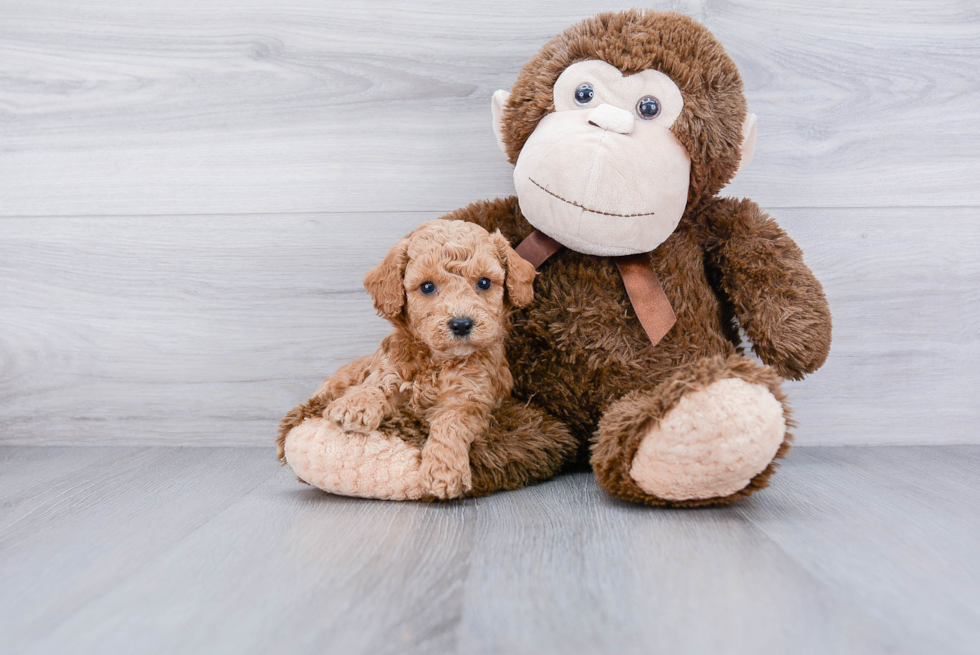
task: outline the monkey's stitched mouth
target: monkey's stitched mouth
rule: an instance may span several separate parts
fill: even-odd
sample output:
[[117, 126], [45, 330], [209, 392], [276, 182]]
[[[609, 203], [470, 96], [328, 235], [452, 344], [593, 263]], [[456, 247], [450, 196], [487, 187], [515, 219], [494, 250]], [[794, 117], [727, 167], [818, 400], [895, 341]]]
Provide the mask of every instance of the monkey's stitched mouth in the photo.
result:
[[566, 203], [579, 208], [587, 212], [594, 213], [602, 215], [620, 217], [638, 217], [654, 215], [654, 212], [645, 213], [623, 214], [614, 213], [591, 209], [584, 206], [579, 203], [565, 199], [552, 192], [529, 177], [528, 180], [536, 186], [550, 195]]

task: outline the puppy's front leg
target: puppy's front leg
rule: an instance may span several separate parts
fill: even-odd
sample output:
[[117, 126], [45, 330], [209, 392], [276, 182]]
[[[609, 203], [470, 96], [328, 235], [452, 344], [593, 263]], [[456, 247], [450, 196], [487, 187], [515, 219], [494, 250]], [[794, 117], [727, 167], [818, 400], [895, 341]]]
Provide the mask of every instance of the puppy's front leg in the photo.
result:
[[387, 397], [381, 389], [368, 385], [355, 385], [348, 388], [344, 394], [328, 405], [324, 412], [324, 417], [334, 421], [346, 431], [367, 433], [377, 429], [383, 420], [391, 414], [391, 407]]
[[440, 408], [430, 419], [430, 429], [428, 439], [422, 449], [420, 471], [423, 483], [434, 496], [441, 499], [457, 498], [472, 488], [472, 483], [469, 456], [470, 445], [479, 434], [487, 430], [489, 426], [489, 408], [481, 404]]

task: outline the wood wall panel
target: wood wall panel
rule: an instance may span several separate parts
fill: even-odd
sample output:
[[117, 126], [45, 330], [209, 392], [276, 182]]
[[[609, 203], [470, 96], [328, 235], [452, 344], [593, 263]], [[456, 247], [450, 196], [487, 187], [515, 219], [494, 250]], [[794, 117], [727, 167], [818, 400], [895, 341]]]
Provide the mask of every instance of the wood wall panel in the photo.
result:
[[[378, 262], [398, 237], [435, 213], [81, 218], [7, 218], [0, 224], [0, 411], [0, 443], [160, 443], [263, 444], [272, 439], [277, 419], [338, 366], [374, 349], [388, 330], [361, 286], [362, 273]], [[805, 382], [787, 384], [799, 423], [798, 444], [972, 442], [980, 412], [974, 386], [980, 362], [980, 241], [977, 209], [947, 208], [925, 213], [918, 209], [785, 209], [773, 212], [804, 249], [808, 262], [825, 285], [834, 315], [834, 345], [827, 365]]]
[[[0, 4], [0, 216], [396, 211], [447, 211], [473, 200], [512, 193], [511, 169], [494, 146], [488, 104], [495, 88], [510, 88], [523, 61], [551, 36], [577, 20], [599, 11], [628, 7], [631, 2], [538, 1], [506, 0], [489, 4], [410, 0], [395, 2], [232, 2], [213, 0], [163, 4], [132, 0], [94, 6], [61, 1], [6, 2]], [[980, 16], [973, 2], [826, 2], [753, 0], [742, 2], [653, 2], [648, 5], [685, 11], [713, 29], [742, 69], [751, 109], [760, 116], [757, 158], [732, 187], [732, 194], [750, 196], [767, 207], [980, 206], [980, 124], [976, 119], [980, 98]]]

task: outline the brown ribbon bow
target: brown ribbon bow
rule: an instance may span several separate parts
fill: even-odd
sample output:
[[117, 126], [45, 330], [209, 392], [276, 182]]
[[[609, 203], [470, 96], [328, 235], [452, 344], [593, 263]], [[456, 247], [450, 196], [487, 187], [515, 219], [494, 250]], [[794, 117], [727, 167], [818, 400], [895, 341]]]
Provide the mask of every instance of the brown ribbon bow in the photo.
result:
[[[660, 342], [677, 320], [653, 266], [652, 261], [647, 253], [633, 255], [614, 257], [631, 302], [639, 320], [651, 341], [655, 345]], [[564, 247], [557, 241], [538, 230], [533, 230], [515, 249], [518, 254], [537, 268], [550, 257]]]

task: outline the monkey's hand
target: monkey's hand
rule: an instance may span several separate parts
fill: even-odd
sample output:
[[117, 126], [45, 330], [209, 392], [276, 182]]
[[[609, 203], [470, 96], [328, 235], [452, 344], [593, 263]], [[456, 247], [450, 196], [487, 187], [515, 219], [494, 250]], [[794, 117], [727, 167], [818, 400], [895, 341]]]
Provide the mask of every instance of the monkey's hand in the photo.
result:
[[376, 387], [364, 385], [356, 385], [348, 388], [344, 395], [330, 403], [323, 412], [324, 417], [336, 423], [346, 431], [366, 433], [376, 430], [384, 419], [390, 412], [390, 404], [382, 391]]
[[711, 221], [716, 227], [716, 241], [709, 250], [709, 260], [718, 268], [721, 288], [731, 301], [736, 315], [760, 358], [786, 379], [800, 379], [819, 368], [828, 356], [831, 340], [831, 314], [822, 286], [804, 262], [801, 250], [789, 236], [751, 201], [723, 199], [711, 209]]
[[829, 354], [831, 339], [831, 316], [819, 282], [814, 286], [806, 286], [803, 280], [798, 292], [780, 299], [780, 303], [773, 303], [761, 306], [754, 312], [739, 315], [742, 324], [753, 345], [753, 351], [767, 364], [771, 366], [785, 379], [799, 380], [821, 367]]

